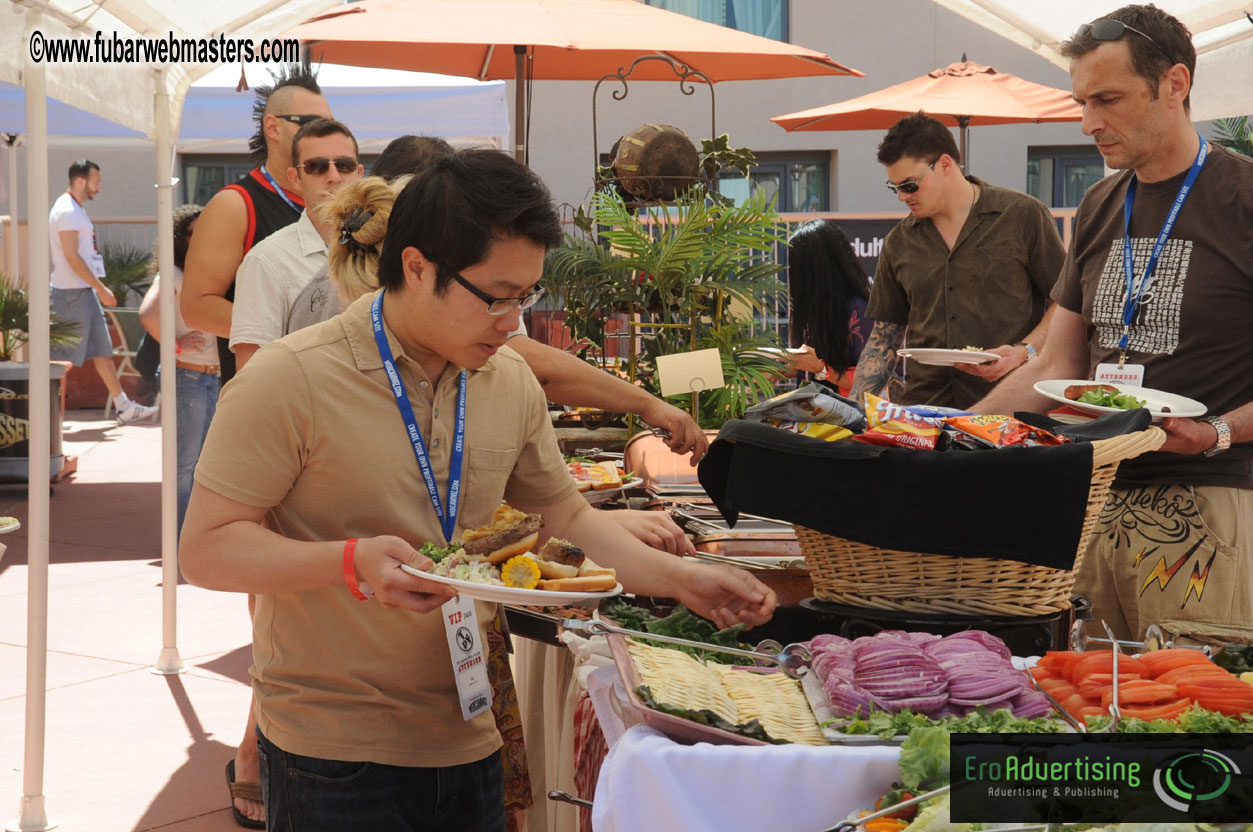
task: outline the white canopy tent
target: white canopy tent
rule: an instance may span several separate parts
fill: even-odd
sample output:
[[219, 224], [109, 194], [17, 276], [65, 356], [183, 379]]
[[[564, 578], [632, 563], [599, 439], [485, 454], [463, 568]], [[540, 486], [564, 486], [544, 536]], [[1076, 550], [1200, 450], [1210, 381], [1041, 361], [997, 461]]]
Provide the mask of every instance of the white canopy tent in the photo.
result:
[[[1177, 17], [1191, 30], [1197, 55], [1196, 82], [1191, 98], [1192, 118], [1197, 121], [1253, 114], [1253, 22], [1244, 11], [1248, 4], [1239, 0], [1155, 0], [1155, 5]], [[1060, 43], [1071, 36], [1078, 27], [1126, 4], [1126, 0], [1053, 0], [1044, 4], [1037, 0], [935, 0], [939, 5], [1023, 46], [1063, 69], [1068, 69], [1069, 61], [1060, 55]]]
[[[185, 95], [191, 82], [213, 68], [209, 65], [176, 65], [108, 64], [105, 72], [99, 64], [40, 63], [31, 39], [92, 39], [97, 31], [126, 38], [147, 36], [263, 38], [276, 36], [305, 19], [335, 4], [332, 0], [214, 0], [163, 0], [160, 10], [145, 0], [22, 0], [8, 10], [24, 17], [11, 17], [0, 30], [0, 80], [25, 87], [26, 105], [30, 336], [29, 349], [31, 389], [47, 389], [49, 382], [49, 288], [47, 108], [50, 97], [146, 135], [155, 140], [159, 269], [173, 271], [172, 208], [172, 136], [176, 135]], [[50, 401], [44, 396], [30, 399], [31, 431], [29, 457], [26, 725], [22, 795], [18, 819], [7, 828], [25, 832], [53, 828], [48, 819], [43, 791], [46, 688], [49, 509]], [[163, 646], [154, 670], [163, 673], [180, 672], [182, 665], [176, 646], [176, 514], [175, 469], [176, 436], [174, 386], [163, 383], [161, 402], [163, 411], [162, 534], [164, 601]], [[162, 362], [174, 364], [174, 294], [162, 293]]]

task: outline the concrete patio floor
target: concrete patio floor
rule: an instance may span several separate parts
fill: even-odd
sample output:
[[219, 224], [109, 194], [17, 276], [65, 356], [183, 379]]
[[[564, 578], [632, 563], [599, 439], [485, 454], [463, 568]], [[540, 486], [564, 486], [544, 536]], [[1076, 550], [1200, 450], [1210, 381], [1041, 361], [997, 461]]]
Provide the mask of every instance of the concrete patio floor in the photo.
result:
[[[44, 786], [48, 818], [64, 830], [116, 831], [223, 832], [239, 829], [231, 817], [223, 770], [241, 736], [249, 697], [250, 629], [244, 596], [180, 585], [178, 593], [178, 647], [188, 672], [168, 677], [149, 673], [161, 649], [160, 476], [161, 431], [157, 425], [120, 427], [94, 410], [69, 412], [65, 421], [64, 452], [78, 457], [78, 471], [55, 485], [51, 501], [46, 748]], [[25, 486], [0, 487], [0, 514], [18, 517], [24, 528], [0, 538], [9, 549], [0, 562], [0, 827], [17, 820], [22, 794], [27, 626], [27, 496]]]

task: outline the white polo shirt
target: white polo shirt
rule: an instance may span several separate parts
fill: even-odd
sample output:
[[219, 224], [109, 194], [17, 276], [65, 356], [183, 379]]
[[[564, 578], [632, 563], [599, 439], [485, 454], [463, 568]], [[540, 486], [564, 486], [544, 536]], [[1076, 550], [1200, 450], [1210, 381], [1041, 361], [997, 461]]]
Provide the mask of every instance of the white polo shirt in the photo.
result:
[[236, 273], [234, 306], [229, 344], [232, 352], [239, 343], [265, 345], [282, 337], [285, 325], [294, 300], [326, 265], [328, 248], [305, 211], [296, 222], [275, 232], [252, 248], [243, 259]]
[[55, 200], [49, 215], [49, 237], [52, 268], [50, 287], [58, 289], [77, 289], [90, 288], [89, 284], [78, 276], [69, 263], [62, 247], [60, 231], [78, 231], [77, 252], [90, 271], [98, 278], [105, 275], [103, 258], [97, 249], [93, 224], [84, 209], [67, 191]]

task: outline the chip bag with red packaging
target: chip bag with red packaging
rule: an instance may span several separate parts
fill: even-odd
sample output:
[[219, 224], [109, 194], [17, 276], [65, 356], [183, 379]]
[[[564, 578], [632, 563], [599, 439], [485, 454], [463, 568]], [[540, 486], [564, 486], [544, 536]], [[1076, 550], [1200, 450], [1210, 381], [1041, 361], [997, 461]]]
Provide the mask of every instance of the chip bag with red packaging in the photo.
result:
[[949, 417], [943, 420], [946, 425], [993, 447], [1024, 446], [1050, 446], [1064, 444], [1070, 440], [1027, 424], [1010, 416], [981, 414]]

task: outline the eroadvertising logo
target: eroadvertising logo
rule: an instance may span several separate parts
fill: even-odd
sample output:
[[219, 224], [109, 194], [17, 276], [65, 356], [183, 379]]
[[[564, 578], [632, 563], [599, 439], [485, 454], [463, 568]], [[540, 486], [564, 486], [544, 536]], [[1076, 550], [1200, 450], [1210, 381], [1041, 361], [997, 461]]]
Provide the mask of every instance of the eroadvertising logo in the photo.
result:
[[1172, 822], [1253, 823], [1253, 778], [1244, 772], [1253, 772], [1253, 740], [1249, 734], [1105, 734], [1023, 735], [952, 734], [950, 742], [952, 789], [951, 817], [955, 822], [1063, 823]]

